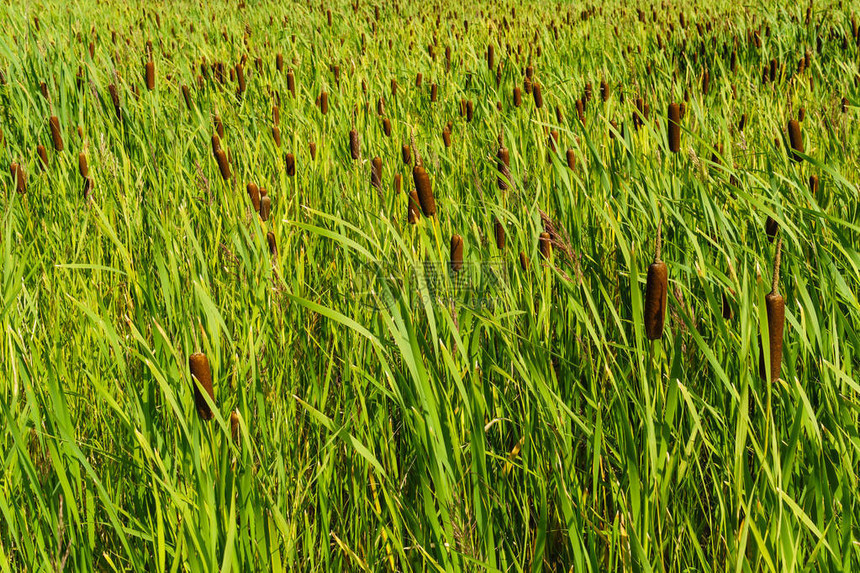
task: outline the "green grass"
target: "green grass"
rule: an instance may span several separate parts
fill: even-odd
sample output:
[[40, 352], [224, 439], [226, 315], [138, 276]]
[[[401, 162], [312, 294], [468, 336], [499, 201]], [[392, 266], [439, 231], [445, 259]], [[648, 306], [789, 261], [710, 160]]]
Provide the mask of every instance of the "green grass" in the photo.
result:
[[[435, 2], [400, 5], [348, 4], [45, 1], [3, 4], [0, 25], [0, 157], [0, 512], [0, 571], [807, 571], [853, 571], [860, 568], [860, 332], [860, 133], [857, 129], [860, 44], [852, 33], [850, 5], [816, 1], [807, 22], [805, 4], [780, 1], [764, 8], [711, 0], [637, 10], [618, 1], [593, 5]], [[775, 252], [763, 229], [768, 215], [778, 221], [783, 242], [780, 288], [787, 305], [781, 378], [768, 384], [758, 376], [760, 340], [768, 340], [765, 304]], [[424, 287], [447, 263], [451, 235], [461, 235], [468, 270], [490, 260], [505, 275], [489, 301], [454, 289], [444, 274], [433, 297]], [[665, 336], [652, 344], [644, 337], [643, 293], [659, 220], [663, 231], [662, 257], [670, 270]], [[400, 152], [412, 136], [431, 180], [439, 213], [412, 226], [405, 221], [412, 174]], [[215, 419], [203, 422], [196, 413], [188, 356], [204, 351], [213, 369]], [[222, 120], [234, 179], [223, 181], [210, 146], [216, 113]], [[667, 107], [687, 94], [679, 154], [668, 154]], [[518, 109], [512, 95], [530, 61], [542, 90], [542, 110], [526, 92]], [[785, 125], [803, 108], [804, 161], [791, 161]], [[245, 92], [214, 80], [213, 61], [233, 68], [244, 55]], [[261, 222], [245, 190], [250, 181], [269, 191], [272, 216]], [[510, 153], [511, 189], [499, 190], [496, 157], [500, 132]], [[152, 40], [156, 89], [145, 89], [146, 40]], [[86, 198], [77, 159], [85, 149], [94, 187]], [[49, 116], [58, 115], [66, 150], [53, 151]], [[23, 164], [29, 189], [21, 196], [7, 164]], [[541, 259], [537, 238], [546, 229], [554, 238], [552, 259]], [[281, 148], [272, 141], [272, 107], [280, 99]], [[632, 128], [638, 96], [650, 106], [643, 128]], [[382, 158], [381, 192], [370, 185], [371, 158]], [[581, 123], [575, 107], [588, 82], [595, 86]], [[495, 248], [493, 218], [506, 224], [506, 250]], [[381, 96], [393, 131], [386, 138], [376, 107]], [[762, 71], [776, 58], [780, 78], [762, 85]], [[361, 159], [350, 158], [349, 130], [360, 134]], [[108, 85], [119, 87], [122, 121], [117, 120]], [[493, 43], [499, 72], [487, 69], [487, 42]], [[459, 114], [461, 99], [474, 102], [472, 122]], [[239, 444], [231, 440], [232, 411], [240, 416]], [[39, 170], [38, 144], [48, 149], [49, 169]], [[330, 95], [327, 115], [314, 104], [323, 89]], [[286, 175], [286, 153], [295, 154], [296, 176]], [[559, 132], [558, 153], [549, 152], [549, 130]], [[295, 70], [295, 97], [286, 89], [288, 68]], [[598, 86], [605, 77], [612, 95], [603, 103]], [[704, 96], [700, 74], [708, 69], [711, 89]], [[193, 109], [187, 110], [181, 85], [189, 85]], [[275, 234], [278, 256], [269, 253], [268, 231]], [[820, 177], [818, 194], [809, 191], [809, 175]], [[575, 151], [576, 169], [567, 169], [566, 150]], [[197, 83], [204, 57], [210, 74]], [[724, 294], [734, 317], [723, 319]], [[441, 134], [451, 121], [451, 148]], [[807, 50], [811, 65], [796, 71]], [[399, 172], [404, 193], [392, 191]]]

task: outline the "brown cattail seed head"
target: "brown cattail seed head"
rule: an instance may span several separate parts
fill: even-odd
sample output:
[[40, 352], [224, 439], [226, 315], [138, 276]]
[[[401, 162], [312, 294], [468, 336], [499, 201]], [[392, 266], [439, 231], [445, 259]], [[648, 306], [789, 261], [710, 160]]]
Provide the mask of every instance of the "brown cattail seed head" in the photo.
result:
[[393, 180], [394, 193], [396, 195], [400, 194], [402, 186], [402, 177], [400, 173], [395, 173]]
[[206, 392], [214, 403], [214, 397], [211, 370], [207, 357], [202, 353], [194, 353], [189, 358], [189, 365], [194, 391], [195, 404], [199, 415], [203, 420], [211, 420], [214, 415], [202, 392]]
[[655, 256], [654, 262], [649, 266], [646, 281], [646, 289], [644, 305], [644, 320], [646, 335], [649, 340], [656, 340], [662, 338], [667, 303], [668, 285], [668, 270], [666, 265], [661, 259], [661, 228], [658, 222]]
[[505, 246], [506, 236], [504, 224], [496, 217], [494, 220], [494, 233], [495, 237], [496, 245], [499, 250], [504, 250]]
[[456, 234], [451, 237], [450, 251], [451, 267], [454, 272], [461, 270], [463, 266], [463, 248], [464, 244], [461, 236]]
[[800, 125], [797, 120], [792, 119], [788, 123], [788, 129], [789, 139], [792, 150], [792, 157], [795, 162], [799, 162], [803, 158], [798, 154], [804, 152], [804, 148]]
[[779, 230], [779, 223], [774, 219], [770, 216], [768, 216], [765, 225], [766, 234], [769, 242], [772, 243], [777, 234]]
[[89, 175], [87, 157], [84, 151], [79, 154], [79, 172], [81, 177], [85, 179]]
[[323, 115], [327, 115], [329, 107], [328, 100], [328, 95], [327, 91], [322, 91], [320, 95], [319, 101], [320, 109]]
[[525, 252], [521, 251], [519, 254], [519, 260], [521, 268], [524, 271], [528, 271], [529, 267], [529, 259]]
[[291, 68], [287, 73], [287, 88], [290, 93], [295, 97], [295, 84], [294, 73]]
[[433, 194], [429, 177], [422, 165], [416, 165], [413, 169], [413, 179], [422, 212], [425, 217], [433, 217], [436, 213], [436, 208], [435, 199]]
[[510, 171], [510, 159], [509, 150], [501, 144], [497, 153], [497, 166], [498, 172], [497, 181], [497, 185], [500, 190], [505, 190], [509, 188], [511, 176]]
[[381, 183], [382, 167], [382, 162], [381, 158], [377, 156], [378, 157], [374, 157], [371, 163], [371, 185], [379, 191], [381, 191], [382, 187]]
[[421, 219], [420, 208], [420, 203], [417, 191], [413, 189], [410, 193], [408, 204], [408, 224], [415, 224]]
[[539, 238], [539, 251], [542, 258], [548, 260], [551, 258], [552, 252], [551, 238], [548, 232], [541, 232]]
[[223, 180], [226, 181], [231, 178], [231, 171], [228, 157], [224, 150], [219, 148], [215, 153], [216, 162], [218, 163], [219, 170]]
[[536, 83], [533, 87], [532, 94], [534, 99], [535, 105], [537, 109], [541, 109], [543, 106], [542, 89], [540, 84]]
[[281, 147], [282, 142], [281, 137], [280, 128], [276, 125], [275, 124], [272, 128], [272, 134], [276, 147]]
[[573, 149], [568, 149], [566, 152], [566, 156], [567, 164], [570, 170], [574, 170], [576, 163], [576, 157], [575, 153]]
[[154, 64], [151, 60], [145, 63], [145, 76], [146, 86], [149, 91], [153, 90], [155, 86], [155, 73]]
[[293, 153], [287, 153], [285, 157], [285, 164], [286, 174], [290, 177], [294, 177], [296, 172], [295, 159]]
[[404, 164], [409, 165], [411, 162], [411, 147], [407, 144], [402, 144], [402, 157]]
[[309, 145], [309, 150], [311, 157], [312, 160], [315, 160], [317, 151], [317, 146], [315, 142], [311, 141], [310, 141], [308, 145]]
[[275, 234], [270, 230], [267, 234], [267, 243], [269, 248], [270, 256], [275, 259], [278, 255], [278, 252], [276, 242]]
[[23, 166], [17, 163], [12, 163], [12, 170], [14, 174], [16, 183], [16, 189], [17, 193], [22, 194], [26, 193], [27, 186], [27, 182], [26, 175], [23, 169]]
[[812, 174], [809, 178], [809, 191], [813, 197], [817, 197], [819, 189], [819, 178]]
[[40, 160], [41, 165], [44, 170], [47, 170], [49, 166], [49, 160], [46, 149], [43, 145], [37, 145], [37, 154]]
[[190, 91], [187, 85], [183, 84], [181, 88], [184, 100], [185, 100], [186, 106], [189, 111], [192, 110], [192, 104], [191, 100]]
[[[770, 382], [778, 380], [781, 374], [781, 368], [785, 311], [785, 299], [779, 292], [778, 285], [782, 243], [781, 237], [777, 245], [774, 263], [772, 289], [765, 298], [768, 327], [768, 334], [770, 350]], [[767, 380], [767, 375], [765, 364], [764, 349], [761, 348], [759, 366], [761, 379]]]
[[238, 413], [234, 410], [230, 415], [231, 437], [234, 443], [239, 443], [240, 436], [239, 431], [240, 430]]
[[260, 214], [262, 221], [266, 222], [269, 218], [271, 210], [271, 198], [267, 195], [263, 195], [260, 199]]
[[360, 156], [360, 143], [358, 133], [355, 129], [351, 129], [349, 133], [349, 142], [351, 158], [354, 160], [358, 160]]
[[670, 151], [675, 154], [680, 151], [680, 109], [679, 105], [675, 103], [670, 103], [668, 110], [668, 139]]
[[383, 130], [384, 134], [388, 137], [390, 137], [391, 133], [391, 123], [389, 118], [383, 118], [382, 125], [383, 123]]
[[518, 87], [514, 87], [513, 92], [513, 103], [515, 107], [520, 107], [522, 102], [522, 96], [521, 89]]
[[256, 183], [251, 182], [247, 184], [246, 188], [253, 207], [256, 212], [260, 213], [260, 197], [261, 197], [259, 188]]
[[62, 151], [64, 147], [62, 136], [61, 134], [59, 120], [57, 116], [51, 116], [49, 121], [52, 139], [55, 151]]

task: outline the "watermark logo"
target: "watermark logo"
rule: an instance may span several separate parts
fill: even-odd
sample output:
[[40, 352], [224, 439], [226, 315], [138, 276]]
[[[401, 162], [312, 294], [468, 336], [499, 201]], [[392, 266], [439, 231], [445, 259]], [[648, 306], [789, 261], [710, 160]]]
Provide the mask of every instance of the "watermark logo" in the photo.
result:
[[362, 305], [376, 310], [392, 306], [399, 300], [419, 301], [425, 304], [458, 304], [480, 309], [484, 308], [491, 309], [499, 305], [508, 283], [507, 265], [501, 258], [478, 261], [464, 261], [461, 267], [455, 271], [449, 263], [426, 261], [413, 264], [404, 268], [386, 264], [382, 262], [364, 263], [354, 274], [353, 279], [341, 293], [347, 301], [357, 301]]

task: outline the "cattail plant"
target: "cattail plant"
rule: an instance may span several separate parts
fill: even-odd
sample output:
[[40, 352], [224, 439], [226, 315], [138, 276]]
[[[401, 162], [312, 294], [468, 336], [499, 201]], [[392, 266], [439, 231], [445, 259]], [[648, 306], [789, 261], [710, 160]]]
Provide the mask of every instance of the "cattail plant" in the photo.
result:
[[566, 152], [566, 158], [568, 167], [571, 171], [575, 169], [576, 163], [576, 155], [574, 149], [568, 149]]
[[278, 248], [277, 250], [276, 240], [274, 232], [270, 231], [266, 235], [270, 256], [273, 258], [277, 258], [278, 254]]
[[539, 252], [542, 258], [546, 260], [550, 260], [552, 255], [552, 247], [551, 238], [548, 232], [541, 232], [539, 238]]
[[86, 153], [82, 151], [79, 154], [79, 172], [81, 177], [85, 179], [89, 174], [88, 167], [88, 163]]
[[412, 190], [409, 195], [407, 217], [409, 224], [415, 224], [421, 219], [420, 208], [420, 203], [417, 190]]
[[658, 221], [657, 232], [655, 244], [655, 255], [654, 260], [647, 270], [646, 289], [644, 305], [644, 320], [646, 335], [649, 340], [657, 340], [662, 338], [666, 312], [668, 288], [668, 268], [661, 258], [661, 222]]
[[154, 63], [151, 61], [147, 61], [145, 65], [145, 78], [147, 90], [152, 91], [155, 86], [155, 74]]
[[328, 92], [324, 90], [320, 93], [319, 100], [319, 106], [321, 111], [323, 115], [327, 114], [329, 109], [328, 96]]
[[529, 258], [524, 251], [520, 251], [519, 256], [519, 260], [522, 271], [528, 271], [529, 267]]
[[793, 160], [796, 162], [800, 162], [803, 158], [799, 154], [804, 152], [804, 148], [800, 125], [797, 120], [792, 119], [788, 123], [788, 130], [789, 140], [792, 151], [791, 155]]
[[89, 197], [92, 192], [94, 186], [94, 182], [91, 176], [86, 176], [88, 177], [84, 178], [83, 190], [82, 194], [85, 199]]
[[237, 87], [237, 94], [240, 98], [246, 90], [246, 82], [245, 78], [244, 69], [242, 63], [238, 63], [235, 68], [236, 77], [238, 86]]
[[[769, 358], [770, 372], [770, 382], [778, 380], [781, 374], [781, 368], [785, 311], [785, 303], [784, 298], [779, 292], [779, 273], [781, 257], [782, 241], [781, 236], [777, 244], [773, 269], [772, 290], [765, 297], [770, 354]], [[764, 348], [762, 347], [760, 353], [759, 369], [761, 378], [767, 381], [767, 372], [765, 366]]]
[[260, 209], [259, 211], [261, 219], [264, 222], [268, 221], [271, 211], [271, 198], [268, 194], [264, 188], [260, 190], [261, 195], [260, 200]]
[[308, 144], [311, 157], [312, 161], [316, 159], [317, 147], [316, 142], [312, 141], [311, 140]]
[[382, 169], [382, 161], [380, 157], [377, 156], [372, 159], [371, 166], [371, 184], [377, 191], [381, 193], [382, 189], [381, 181]]
[[[286, 174], [290, 177], [295, 176], [296, 170], [295, 159], [293, 153], [287, 153], [285, 157], [285, 164]], [[314, 152], [312, 152], [312, 155], [315, 155], [315, 146], [314, 148]]]
[[812, 174], [809, 178], [809, 191], [812, 196], [817, 198], [819, 189], [819, 178]]
[[18, 163], [13, 163], [11, 169], [14, 175], [16, 184], [16, 189], [17, 193], [21, 194], [25, 194], [27, 189], [27, 178], [22, 165]]
[[765, 226], [766, 234], [769, 242], [772, 243], [777, 234], [779, 230], [779, 223], [769, 215], [766, 220]]
[[293, 69], [289, 69], [287, 73], [287, 88], [294, 98], [296, 94], [295, 91], [295, 81]]
[[678, 153], [680, 150], [680, 109], [679, 105], [675, 103], [670, 103], [668, 110], [668, 136], [669, 148], [672, 153]]
[[438, 84], [434, 83], [431, 85], [430, 94], [430, 102], [434, 104], [437, 100], [437, 85]]
[[502, 133], [500, 133], [498, 137], [499, 147], [497, 154], [497, 168], [498, 172], [497, 181], [497, 185], [500, 190], [508, 190], [511, 179], [510, 166], [510, 157], [509, 150], [505, 147], [503, 142]]
[[513, 88], [513, 101], [514, 107], [520, 107], [522, 102], [522, 95], [521, 90], [518, 86]]
[[540, 83], [535, 83], [533, 86], [532, 93], [536, 109], [541, 109], [543, 106], [542, 89]]
[[463, 251], [464, 243], [462, 237], [456, 234], [451, 237], [450, 252], [450, 262], [452, 271], [456, 273], [463, 268]]
[[228, 181], [231, 177], [231, 171], [229, 161], [226, 152], [220, 148], [215, 151], [215, 158], [218, 165], [221, 176], [224, 181]]
[[552, 154], [558, 154], [557, 148], [558, 150], [559, 132], [553, 129], [550, 133], [548, 140], [549, 147]]
[[209, 362], [205, 354], [199, 352], [192, 354], [189, 358], [189, 365], [194, 391], [194, 396], [196, 408], [201, 419], [206, 420], [210, 420], [214, 417], [214, 413], [204, 397], [202, 390], [208, 394], [211, 401], [214, 402], [214, 395], [212, 381], [212, 376]]
[[383, 131], [386, 136], [386, 137], [390, 137], [391, 133], [391, 123], [389, 118], [383, 118], [382, 123], [383, 127]]
[[238, 413], [235, 409], [234, 411], [232, 411], [230, 416], [231, 436], [233, 442], [237, 444], [239, 443], [240, 436], [239, 431], [240, 430]]
[[604, 102], [608, 101], [611, 92], [610, 87], [606, 80], [604, 78], [601, 82], [600, 87], [601, 97]]
[[360, 157], [360, 142], [358, 133], [354, 128], [349, 131], [349, 145], [351, 157], [354, 160], [358, 160]]
[[54, 148], [58, 152], [63, 150], [64, 146], [60, 128], [59, 120], [57, 116], [51, 116], [49, 121], [51, 134]]
[[405, 165], [409, 165], [411, 162], [411, 148], [407, 142], [402, 145], [402, 158]]
[[276, 147], [280, 148], [282, 143], [281, 137], [281, 133], [279, 128], [277, 125], [273, 125], [272, 130], [272, 134]]
[[249, 182], [246, 187], [247, 192], [250, 199], [255, 212], [260, 212], [260, 191], [258, 185], [252, 182]]
[[189, 87], [183, 83], [181, 88], [184, 100], [187, 108], [190, 112], [192, 109], [192, 105]]
[[497, 248], [501, 251], [505, 249], [506, 236], [504, 224], [497, 218], [494, 218], [494, 232], [495, 240]]
[[395, 195], [400, 194], [402, 186], [402, 177], [400, 173], [395, 173], [393, 180], [393, 186]]
[[37, 154], [40, 160], [41, 165], [43, 170], [47, 170], [49, 166], [49, 160], [46, 149], [43, 145], [37, 145]]
[[117, 120], [122, 121], [120, 101], [117, 88], [115, 84], [109, 84], [108, 88], [111, 99], [114, 107]]

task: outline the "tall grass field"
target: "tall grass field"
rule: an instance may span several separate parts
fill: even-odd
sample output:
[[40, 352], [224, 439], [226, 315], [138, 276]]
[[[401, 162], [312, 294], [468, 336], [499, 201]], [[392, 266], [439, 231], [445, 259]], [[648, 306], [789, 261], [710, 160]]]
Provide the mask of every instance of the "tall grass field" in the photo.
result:
[[860, 572], [860, 5], [849, 0], [515, 1], [247, 0], [5, 0], [0, 7], [0, 572], [188, 572], [313, 571], [460, 572]]

